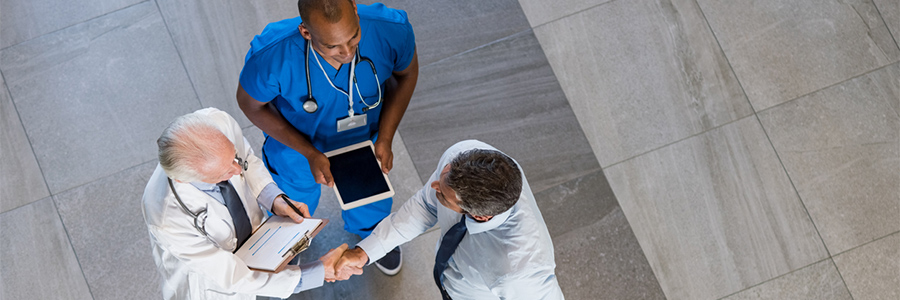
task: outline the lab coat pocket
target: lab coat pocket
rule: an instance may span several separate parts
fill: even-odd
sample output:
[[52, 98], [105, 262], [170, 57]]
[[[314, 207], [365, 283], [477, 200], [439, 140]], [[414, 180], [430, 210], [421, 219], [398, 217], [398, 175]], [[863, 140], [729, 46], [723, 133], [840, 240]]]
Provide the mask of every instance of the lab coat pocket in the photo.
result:
[[188, 272], [188, 290], [190, 295], [189, 299], [196, 300], [203, 300], [207, 299], [204, 294], [205, 289], [201, 283], [202, 280], [199, 275], [193, 272]]

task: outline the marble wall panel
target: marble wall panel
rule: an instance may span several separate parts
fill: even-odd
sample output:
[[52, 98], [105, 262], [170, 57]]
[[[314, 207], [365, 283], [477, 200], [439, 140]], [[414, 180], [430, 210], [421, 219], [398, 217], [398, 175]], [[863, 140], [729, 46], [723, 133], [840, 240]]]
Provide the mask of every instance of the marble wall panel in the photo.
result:
[[900, 49], [893, 40], [880, 14], [871, 0], [860, 0], [825, 2], [813, 0], [789, 1], [740, 1], [698, 0], [707, 19], [755, 109], [759, 111], [845, 80], [896, 61], [900, 58]]
[[900, 128], [900, 118], [890, 105], [900, 94], [900, 64], [896, 64], [759, 113], [759, 117], [796, 188], [830, 252], [836, 254], [900, 230]]
[[37, 37], [102, 15], [107, 13], [127, 7], [143, 1], [144, 0], [101, 0], [79, 1], [46, 1], [9, 0], [0, 2], [0, 49], [8, 47]]
[[422, 68], [420, 72], [418, 86], [399, 129], [421, 179], [425, 181], [435, 169], [442, 153], [456, 142], [467, 139], [478, 139], [494, 146], [517, 160], [526, 172], [535, 193], [599, 169], [597, 162], [534, 35], [527, 31]]
[[838, 255], [834, 257], [835, 263], [851, 293], [855, 299], [900, 299], [900, 233], [894, 233], [886, 237]]
[[66, 230], [57, 213], [57, 208], [50, 197], [0, 214], [0, 252], [0, 299], [93, 299], [69, 240], [66, 234]]
[[751, 108], [694, 0], [657, 1], [613, 1], [535, 28], [535, 33], [600, 163], [604, 167], [751, 114]]
[[0, 51], [0, 66], [51, 192], [56, 193], [114, 173], [154, 158], [156, 154], [155, 140], [173, 117], [196, 110], [200, 106], [154, 2], [145, 2]]
[[555, 20], [566, 17], [570, 15], [595, 6], [610, 2], [610, 0], [576, 0], [554, 1], [528, 0], [518, 0], [528, 20], [530, 25], [534, 28]]
[[69, 190], [54, 196], [59, 206], [59, 213], [67, 231], [87, 282], [90, 286], [95, 299], [158, 299], [162, 296], [159, 287], [160, 277], [153, 259], [147, 228], [142, 213], [142, 197], [144, 188], [157, 165], [155, 160], [125, 170], [82, 186]]
[[777, 299], [811, 300], [826, 299], [832, 299], [836, 300], [843, 299], [853, 299], [831, 259], [827, 259], [811, 265], [759, 285], [721, 299], [725, 300]]
[[633, 232], [621, 209], [617, 205], [607, 215], [590, 225], [575, 229], [565, 234], [553, 237], [554, 248], [557, 266], [556, 270], [560, 286], [567, 299], [667, 299], [647, 261]]
[[0, 161], [4, 162], [0, 167], [0, 213], [22, 206], [50, 195], [38, 164], [15, 107], [10, 97], [4, 80], [0, 75], [0, 142]]
[[514, 0], [479, 1], [475, 0], [459, 1], [450, 0], [425, 2], [412, 0], [388, 0], [382, 1], [364, 0], [357, 3], [366, 4], [381, 2], [390, 7], [406, 11], [415, 31], [417, 50], [420, 67], [483, 45], [528, 29], [528, 22], [518, 2]]
[[191, 1], [159, 0], [159, 8], [166, 23], [192, 83], [203, 107], [216, 107], [231, 114], [243, 127], [251, 124], [237, 105], [235, 94], [237, 89], [239, 75], [244, 65], [244, 58], [250, 47], [250, 42], [268, 23], [298, 16], [296, 1], [237, 0], [221, 1]]
[[823, 259], [828, 255], [816, 231], [756, 118], [751, 116], [604, 169], [613, 190], [667, 298], [672, 299], [708, 299], [726, 296]]

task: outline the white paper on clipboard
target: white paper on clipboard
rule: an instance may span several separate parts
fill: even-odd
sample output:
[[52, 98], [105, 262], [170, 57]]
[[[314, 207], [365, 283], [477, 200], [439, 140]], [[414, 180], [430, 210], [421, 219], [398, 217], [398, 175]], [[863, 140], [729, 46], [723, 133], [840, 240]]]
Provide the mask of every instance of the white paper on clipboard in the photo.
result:
[[295, 253], [289, 253], [298, 242], [305, 237], [311, 239], [323, 220], [307, 218], [301, 223], [295, 223], [292, 219], [273, 215], [257, 229], [235, 254], [250, 268], [268, 271], [276, 271], [286, 259], [292, 258]]

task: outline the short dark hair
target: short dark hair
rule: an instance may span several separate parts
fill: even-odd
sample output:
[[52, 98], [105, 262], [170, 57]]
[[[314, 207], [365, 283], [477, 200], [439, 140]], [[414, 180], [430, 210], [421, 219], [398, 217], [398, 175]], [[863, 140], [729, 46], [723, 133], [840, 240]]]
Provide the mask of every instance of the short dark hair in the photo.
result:
[[522, 191], [522, 175], [517, 165], [513, 159], [499, 151], [484, 149], [473, 149], [462, 153], [452, 160], [447, 178], [447, 185], [454, 190], [459, 200], [459, 206], [468, 213], [477, 216], [494, 216], [506, 211], [516, 203]]
[[[321, 12], [327, 22], [336, 23], [341, 19], [343, 12], [339, 2], [345, 0], [299, 0], [297, 5], [298, 5], [299, 14], [304, 22], [308, 21], [313, 10]], [[354, 0], [347, 0], [352, 5]]]

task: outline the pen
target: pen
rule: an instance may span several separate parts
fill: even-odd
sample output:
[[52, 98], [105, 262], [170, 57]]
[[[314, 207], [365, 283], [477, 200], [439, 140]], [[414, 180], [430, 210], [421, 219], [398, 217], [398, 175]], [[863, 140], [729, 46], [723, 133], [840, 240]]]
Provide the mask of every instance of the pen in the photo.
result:
[[295, 206], [286, 198], [285, 194], [280, 194], [280, 196], [287, 205], [295, 212], [302, 217], [303, 217], [303, 215], [299, 209]]

